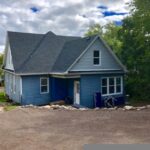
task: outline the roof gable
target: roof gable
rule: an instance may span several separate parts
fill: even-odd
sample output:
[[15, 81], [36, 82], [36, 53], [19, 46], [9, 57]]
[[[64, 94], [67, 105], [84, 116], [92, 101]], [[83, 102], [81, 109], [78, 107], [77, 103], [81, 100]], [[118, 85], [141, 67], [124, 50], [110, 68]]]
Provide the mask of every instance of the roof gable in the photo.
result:
[[81, 54], [92, 41], [94, 40], [95, 36], [94, 36], [87, 38], [83, 38], [67, 42], [65, 44], [63, 47], [63, 48], [55, 63], [53, 67], [53, 72], [66, 72], [68, 69]]
[[[124, 68], [117, 62], [120, 60], [116, 60], [116, 59], [112, 53], [112, 49], [110, 53], [110, 51], [99, 37], [97, 37], [82, 54], [70, 68], [69, 71], [112, 71], [116, 70], [120, 71], [124, 71]], [[99, 53], [100, 57], [99, 59], [100, 63], [99, 65], [94, 65], [93, 62], [93, 54], [94, 50], [98, 50], [100, 54]]]
[[43, 35], [41, 34], [30, 34], [24, 33], [12, 32], [8, 32], [8, 42], [9, 42], [12, 55], [12, 58], [14, 66], [15, 72], [19, 67], [20, 69], [20, 67], [27, 58], [30, 57], [31, 52], [40, 40], [42, 39]]

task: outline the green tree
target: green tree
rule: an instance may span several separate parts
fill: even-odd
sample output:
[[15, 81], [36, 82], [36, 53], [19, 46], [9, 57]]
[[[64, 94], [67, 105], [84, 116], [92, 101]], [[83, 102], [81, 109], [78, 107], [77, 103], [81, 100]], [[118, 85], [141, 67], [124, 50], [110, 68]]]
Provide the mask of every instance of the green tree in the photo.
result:
[[121, 30], [119, 31], [120, 39], [121, 40], [123, 44], [121, 54], [121, 58], [124, 63], [127, 67], [129, 71], [128, 77], [127, 80], [127, 91], [131, 96], [133, 99], [140, 100], [150, 100], [150, 71], [150, 66], [149, 68], [150, 60], [150, 26], [149, 28], [150, 22], [150, 1], [148, 0], [140, 1], [142, 0], [135, 0], [131, 3], [130, 7], [132, 7], [130, 14], [130, 16], [124, 19], [123, 22], [123, 26]]
[[122, 27], [120, 26], [116, 26], [116, 25], [112, 23], [108, 23], [110, 24], [105, 25], [105, 31], [103, 37], [104, 39], [115, 53], [120, 57], [121, 50], [122, 46], [122, 42], [119, 40], [118, 36], [119, 36], [118, 34], [119, 32]]
[[98, 25], [100, 24], [96, 24], [92, 26], [90, 26], [90, 27], [86, 33], [85, 32], [85, 36], [89, 36], [96, 35], [102, 36], [100, 37], [103, 38], [115, 53], [119, 56], [120, 56], [121, 46], [122, 48], [122, 43], [119, 39], [118, 37], [118, 33], [121, 28], [122, 27], [116, 26], [112, 23], [110, 23], [104, 26]]
[[95, 24], [91, 26], [90, 26], [88, 30], [85, 34], [85, 36], [87, 36], [98, 35], [103, 36], [103, 27], [99, 24]]

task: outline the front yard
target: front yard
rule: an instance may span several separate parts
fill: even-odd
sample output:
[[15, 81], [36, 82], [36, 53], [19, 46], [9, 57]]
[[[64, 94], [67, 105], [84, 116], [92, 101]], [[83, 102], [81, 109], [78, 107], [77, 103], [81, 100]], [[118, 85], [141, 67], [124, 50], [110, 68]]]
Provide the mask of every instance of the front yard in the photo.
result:
[[35, 108], [23, 108], [19, 107], [16, 109], [8, 112], [0, 113], [0, 148], [3, 150], [11, 150], [9, 149], [18, 150], [24, 150], [28, 149], [33, 150], [50, 150], [78, 150], [83, 149], [83, 144], [94, 144], [105, 143], [109, 144], [114, 143], [118, 144], [121, 143], [129, 144], [134, 143], [150, 143], [150, 134], [149, 130], [150, 124], [150, 109], [145, 109], [138, 111], [136, 110], [124, 111], [120, 109], [114, 110], [107, 110], [103, 109], [99, 110], [58, 110]]

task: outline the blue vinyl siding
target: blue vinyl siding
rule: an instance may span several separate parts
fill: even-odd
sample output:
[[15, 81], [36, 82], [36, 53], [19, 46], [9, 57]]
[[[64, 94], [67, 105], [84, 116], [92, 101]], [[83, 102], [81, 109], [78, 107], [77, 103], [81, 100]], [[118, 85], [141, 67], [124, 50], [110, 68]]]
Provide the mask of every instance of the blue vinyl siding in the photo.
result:
[[[40, 77], [48, 77], [46, 76], [23, 76], [22, 79], [22, 102], [20, 102], [24, 105], [30, 104], [37, 105], [42, 105], [47, 104], [49, 103], [51, 99], [50, 95], [51, 89], [51, 85], [49, 88], [49, 93], [45, 93], [41, 94], [40, 91]], [[49, 81], [50, 83], [50, 80]]]
[[5, 79], [5, 91], [7, 95], [8, 95], [10, 99], [18, 103], [20, 103], [21, 97], [21, 90], [20, 83], [21, 77], [13, 74], [11, 73], [6, 72], [4, 73]]
[[[81, 77], [72, 79], [55, 78], [47, 76], [39, 76], [41, 75], [33, 76], [25, 76], [19, 77], [21, 76], [16, 76], [16, 91], [14, 94], [12, 86], [13, 78], [14, 75], [9, 73], [5, 73], [5, 89], [6, 93], [10, 98], [16, 102], [20, 102], [23, 105], [27, 105], [31, 104], [36, 105], [43, 105], [56, 100], [65, 100], [66, 97], [69, 97], [72, 101], [74, 98], [74, 81], [80, 81], [80, 105], [91, 108], [95, 107], [94, 96], [95, 92], [101, 92], [101, 78], [104, 77], [113, 76], [111, 77], [118, 76], [122, 76], [122, 74], [118, 74], [114, 75], [115, 74], [104, 75], [100, 74], [94, 75], [81, 75]], [[40, 94], [40, 77], [49, 77], [49, 93]], [[121, 94], [112, 95], [117, 98], [118, 98], [118, 100], [115, 105], [123, 104], [124, 102], [124, 92]], [[21, 94], [21, 89], [20, 85], [21, 79], [22, 77], [22, 97]], [[103, 101], [105, 97], [103, 95], [102, 97], [102, 101]]]
[[[80, 93], [81, 93], [80, 96], [80, 104], [87, 107], [91, 108], [95, 107], [94, 96], [95, 93], [97, 92], [101, 92], [101, 79], [102, 77], [115, 76], [122, 76], [120, 75], [82, 75], [80, 81], [80, 88], [81, 86]], [[117, 105], [123, 104], [124, 102], [124, 92], [121, 94], [112, 95], [117, 98], [119, 99], [116, 102]], [[102, 102], [106, 96], [102, 96]]]
[[51, 85], [52, 89], [51, 87], [52, 100], [64, 100], [67, 95], [67, 79], [53, 78], [51, 78]]
[[82, 77], [81, 75], [80, 86], [81, 87], [80, 91], [81, 95], [80, 93], [80, 104], [87, 107], [93, 108], [94, 106], [94, 94], [95, 92], [99, 92], [100, 90], [100, 76], [98, 75], [83, 75]]
[[[122, 69], [118, 63], [114, 58], [112, 55], [105, 46], [98, 38], [93, 44], [86, 52], [81, 58], [71, 69], [71, 71], [81, 71], [98, 70], [105, 69], [110, 70], [114, 69], [118, 70], [122, 70]], [[100, 52], [100, 63], [101, 61], [100, 65], [94, 65], [93, 62], [93, 51], [95, 50], [99, 50]]]

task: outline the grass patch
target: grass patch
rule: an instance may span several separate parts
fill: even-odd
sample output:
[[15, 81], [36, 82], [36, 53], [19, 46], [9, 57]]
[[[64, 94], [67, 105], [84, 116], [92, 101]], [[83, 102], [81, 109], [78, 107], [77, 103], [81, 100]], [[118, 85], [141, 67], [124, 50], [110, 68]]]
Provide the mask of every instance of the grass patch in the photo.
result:
[[4, 92], [0, 92], [0, 105], [3, 106], [5, 111], [9, 111], [14, 109], [18, 106], [20, 105], [16, 103], [14, 103], [8, 99], [6, 98], [8, 97], [6, 97]]
[[5, 111], [9, 111], [17, 108], [18, 105], [8, 105], [4, 107], [4, 109]]
[[2, 93], [1, 91], [0, 96], [0, 103], [4, 103], [8, 101], [7, 100], [3, 91]]

